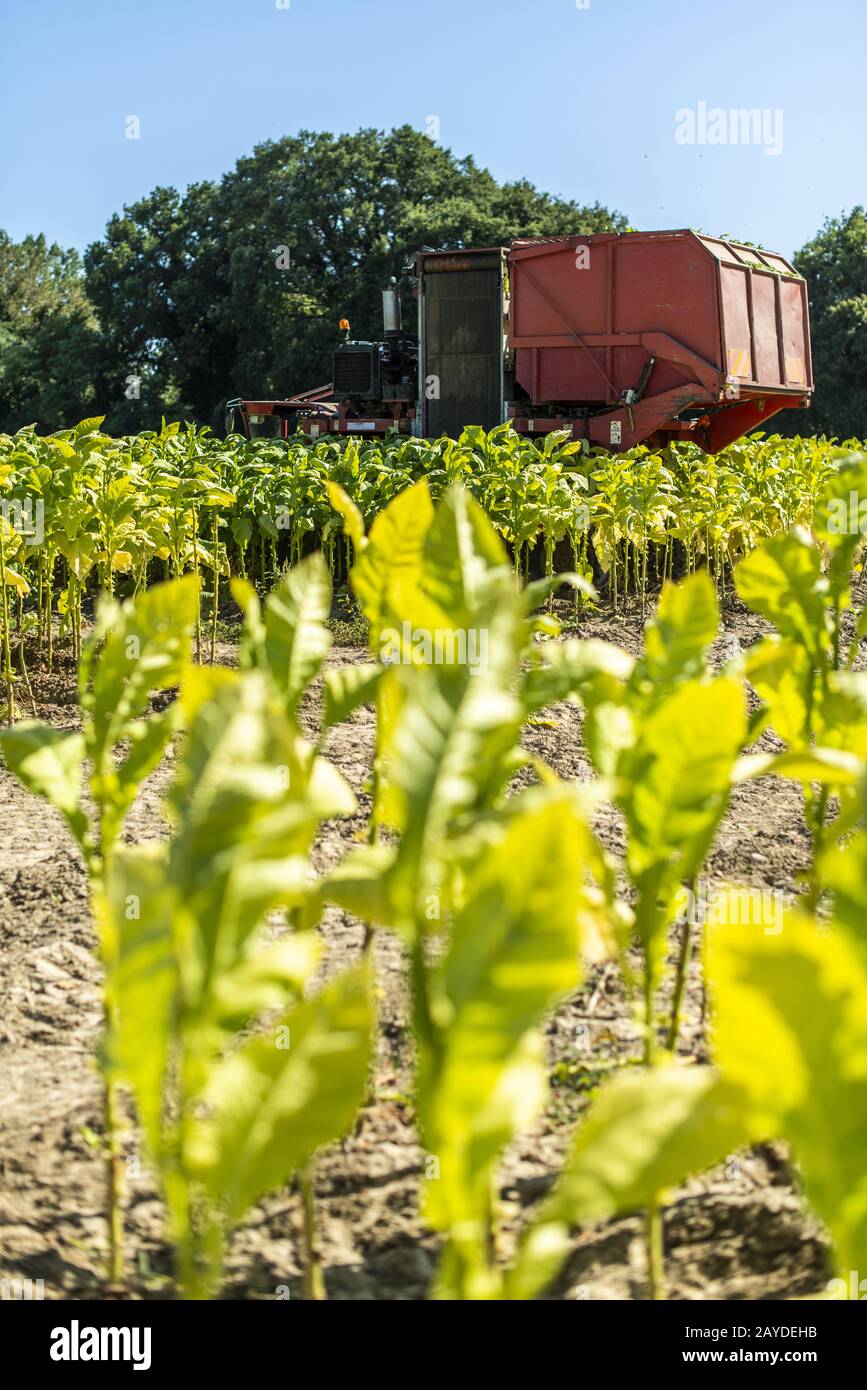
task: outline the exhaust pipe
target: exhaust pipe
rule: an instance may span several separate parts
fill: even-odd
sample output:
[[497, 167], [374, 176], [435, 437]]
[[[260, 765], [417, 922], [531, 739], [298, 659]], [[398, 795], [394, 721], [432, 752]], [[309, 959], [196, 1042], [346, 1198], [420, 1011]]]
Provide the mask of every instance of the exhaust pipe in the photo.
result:
[[386, 337], [396, 334], [400, 334], [402, 330], [402, 323], [400, 297], [396, 278], [392, 277], [389, 288], [382, 291], [384, 332]]

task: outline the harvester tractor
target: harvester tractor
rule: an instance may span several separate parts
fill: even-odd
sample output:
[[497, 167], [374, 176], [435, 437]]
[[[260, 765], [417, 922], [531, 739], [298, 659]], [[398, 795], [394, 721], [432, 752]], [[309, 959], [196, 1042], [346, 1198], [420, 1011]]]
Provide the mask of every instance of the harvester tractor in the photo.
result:
[[508, 421], [518, 433], [538, 437], [560, 429], [591, 445], [621, 452], [643, 442], [656, 447], [685, 438], [713, 453], [786, 408], [808, 407], [813, 390], [806, 283], [782, 255], [687, 230], [514, 240], [507, 248], [419, 250], [402, 272], [417, 306], [417, 332], [403, 330], [399, 282], [394, 277], [383, 293], [383, 337], [377, 341], [351, 340], [349, 323], [342, 319], [329, 385], [273, 401], [232, 400], [227, 404], [226, 428], [247, 434], [372, 435], [458, 436], [468, 424], [489, 429]]
[[332, 395], [336, 403], [344, 403], [348, 411], [358, 419], [381, 405], [394, 411], [394, 420], [405, 417], [407, 408], [415, 403], [418, 383], [418, 337], [402, 329], [400, 293], [397, 280], [393, 277], [390, 286], [383, 291], [384, 338], [377, 342], [355, 341], [348, 338], [349, 325], [346, 319], [340, 325], [347, 336], [334, 351]]

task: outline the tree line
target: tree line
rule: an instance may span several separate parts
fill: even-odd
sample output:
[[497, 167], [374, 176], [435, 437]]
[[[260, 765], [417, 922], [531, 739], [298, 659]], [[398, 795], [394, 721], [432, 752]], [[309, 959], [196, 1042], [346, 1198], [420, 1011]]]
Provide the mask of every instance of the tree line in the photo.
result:
[[[523, 237], [625, 230], [622, 213], [549, 196], [525, 180], [500, 184], [470, 157], [460, 159], [407, 126], [385, 133], [367, 129], [347, 136], [308, 132], [261, 144], [218, 182], [196, 183], [183, 192], [162, 186], [110, 219], [104, 236], [81, 255], [31, 235], [16, 244], [0, 229], [0, 430], [9, 432], [32, 421], [47, 432], [90, 414], [106, 415], [107, 428], [118, 433], [158, 427], [162, 415], [221, 426], [225, 400], [230, 396], [277, 397], [328, 381], [338, 321], [347, 317], [360, 337], [377, 336], [381, 313], [380, 291], [405, 258], [422, 245], [492, 245]], [[827, 224], [795, 259], [810, 285], [817, 404], [809, 413], [789, 412], [792, 431], [867, 436], [867, 214], [858, 207]]]

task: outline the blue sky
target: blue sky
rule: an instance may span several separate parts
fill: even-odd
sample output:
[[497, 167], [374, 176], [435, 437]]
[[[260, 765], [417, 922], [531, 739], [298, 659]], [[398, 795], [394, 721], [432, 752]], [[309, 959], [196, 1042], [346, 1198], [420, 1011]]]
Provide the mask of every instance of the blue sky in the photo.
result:
[[[305, 128], [342, 131], [439, 120], [440, 142], [459, 155], [472, 154], [499, 179], [525, 177], [551, 193], [619, 208], [642, 230], [686, 225], [739, 236], [791, 254], [826, 218], [867, 199], [867, 83], [867, 3], [863, 0], [692, 0], [590, 0], [586, 8], [563, 0], [288, 0], [204, 0], [73, 0], [47, 5], [34, 0], [4, 0], [2, 85], [0, 89], [0, 223], [15, 239], [30, 231], [81, 249], [101, 234], [109, 215], [161, 183], [178, 186], [221, 175], [258, 142]], [[782, 148], [778, 154], [732, 141], [732, 126], [716, 124], [728, 143], [683, 144], [675, 139], [678, 111], [698, 111], [700, 102], [713, 109], [758, 108], [767, 111], [767, 146], [780, 144], [777, 112], [782, 111]], [[129, 115], [141, 119], [140, 140], [124, 138]]]

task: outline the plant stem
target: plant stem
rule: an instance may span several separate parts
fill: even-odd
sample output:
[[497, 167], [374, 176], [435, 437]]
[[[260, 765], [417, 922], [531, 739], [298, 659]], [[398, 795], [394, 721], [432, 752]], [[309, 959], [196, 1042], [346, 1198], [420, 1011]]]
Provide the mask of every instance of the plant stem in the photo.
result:
[[692, 951], [692, 934], [689, 922], [685, 922], [683, 926], [677, 965], [670, 1023], [666, 1040], [666, 1046], [669, 1051], [675, 1052], [683, 998], [688, 967]]
[[3, 656], [4, 678], [6, 686], [7, 704], [7, 718], [10, 725], [14, 719], [14, 705], [12, 677], [8, 595], [5, 574], [5, 549], [2, 532], [3, 521], [0, 519], [0, 594], [2, 594]]
[[809, 809], [808, 820], [810, 825], [812, 841], [811, 861], [808, 877], [808, 892], [806, 898], [806, 910], [814, 914], [818, 908], [821, 895], [821, 881], [818, 863], [822, 851], [829, 796], [828, 786], [822, 786], [817, 797], [813, 792], [809, 792]]
[[311, 1159], [298, 1174], [298, 1183], [302, 1201], [302, 1224], [304, 1243], [305, 1267], [305, 1296], [308, 1300], [324, 1301], [327, 1297], [316, 1224], [314, 1190], [315, 1162]]
[[[680, 1016], [693, 943], [692, 923], [690, 923], [688, 911], [683, 925], [677, 962], [670, 1023], [666, 1041], [667, 1050], [675, 1052], [680, 1020]], [[689, 884], [691, 902], [696, 902], [696, 881], [694, 877]]]
[[[117, 1286], [123, 1282], [123, 1158], [120, 1140], [118, 1093], [117, 1084], [111, 1076], [105, 1076], [105, 1116], [106, 1136], [109, 1244], [107, 1278], [110, 1286]], [[110, 1030], [112, 1025], [110, 1013], [106, 1010], [106, 1031]]]
[[213, 532], [212, 541], [214, 561], [213, 602], [211, 617], [210, 648], [210, 661], [213, 666], [215, 661], [219, 592], [219, 557], [218, 553], [219, 543], [218, 520], [215, 512], [213, 523]]
[[197, 536], [198, 530], [197, 518], [193, 523], [192, 533], [193, 555], [194, 572], [196, 579], [197, 596], [195, 630], [196, 656], [196, 664], [201, 664], [201, 592], [199, 584], [199, 570]]
[[650, 944], [645, 948], [645, 956], [643, 978], [643, 995], [645, 1032], [643, 1061], [646, 1066], [652, 1066], [656, 1051], [655, 1023], [654, 1012], [655, 972], [652, 968], [650, 957]]
[[52, 591], [54, 567], [53, 561], [48, 567], [46, 587], [46, 614], [47, 666], [50, 674], [53, 669], [53, 638], [52, 615], [52, 603], [53, 595]]
[[648, 1293], [651, 1301], [661, 1301], [666, 1299], [664, 1272], [664, 1240], [662, 1210], [655, 1198], [645, 1211], [645, 1230], [648, 1260]]
[[32, 713], [35, 719], [38, 715], [38, 711], [29, 678], [25, 655], [25, 636], [23, 632], [19, 642], [18, 654], [22, 681], [30, 701]]

